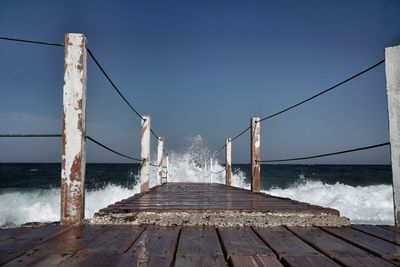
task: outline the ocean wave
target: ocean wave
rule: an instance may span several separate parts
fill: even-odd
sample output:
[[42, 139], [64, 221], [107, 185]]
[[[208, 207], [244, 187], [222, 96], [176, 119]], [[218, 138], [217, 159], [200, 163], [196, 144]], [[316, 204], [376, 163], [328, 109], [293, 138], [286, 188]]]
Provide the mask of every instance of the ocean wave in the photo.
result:
[[297, 183], [287, 188], [273, 188], [264, 192], [272, 195], [289, 198], [300, 201], [332, 208], [339, 210], [342, 216], [349, 218], [353, 224], [358, 224], [366, 223], [369, 224], [394, 224], [393, 207], [393, 202], [392, 185], [386, 185], [352, 186], [341, 183], [329, 184], [318, 181], [310, 181], [302, 179]]
[[[5, 227], [12, 227], [21, 225], [30, 222], [45, 222], [60, 221], [60, 188], [48, 189], [39, 189], [21, 190], [16, 188], [14, 189], [8, 189], [0, 194], [0, 208], [1, 212], [0, 219], [0, 226]], [[85, 217], [90, 218], [100, 209], [120, 200], [131, 196], [139, 192], [139, 188], [137, 185], [133, 190], [117, 185], [109, 184], [102, 189], [91, 191], [86, 191], [85, 202]]]

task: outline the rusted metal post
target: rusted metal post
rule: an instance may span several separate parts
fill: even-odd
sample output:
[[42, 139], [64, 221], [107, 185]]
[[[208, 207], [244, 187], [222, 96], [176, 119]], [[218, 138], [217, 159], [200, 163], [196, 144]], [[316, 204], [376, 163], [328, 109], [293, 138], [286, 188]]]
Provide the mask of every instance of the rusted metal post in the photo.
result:
[[254, 192], [260, 192], [260, 161], [259, 163], [260, 157], [260, 124], [259, 122], [260, 118], [256, 117], [252, 117], [251, 120], [251, 138], [250, 136], [251, 145], [250, 143], [251, 148], [251, 152], [250, 150], [251, 156], [251, 191]]
[[86, 39], [83, 34], [66, 33], [65, 36], [64, 78], [63, 95], [62, 137], [61, 185], [61, 225], [77, 225], [83, 222], [85, 215], [85, 180], [86, 148], [85, 138], [86, 132], [86, 123], [85, 119], [86, 113], [86, 91], [87, 69]]
[[157, 171], [157, 182], [158, 184], [162, 184], [163, 165], [164, 151], [164, 139], [163, 137], [159, 137], [158, 141], [157, 160], [157, 166], [158, 164]]
[[231, 138], [227, 138], [225, 141], [225, 160], [226, 158], [225, 167], [226, 169], [225, 174], [226, 186], [231, 186], [231, 178], [232, 174], [231, 163]]
[[141, 122], [141, 161], [142, 159], [141, 166], [141, 192], [145, 192], [149, 191], [149, 186], [150, 164], [150, 116], [143, 116], [143, 118]]
[[394, 47], [389, 47], [385, 49], [385, 62], [386, 80], [388, 104], [389, 128], [390, 137], [391, 159], [393, 186], [394, 213], [395, 225], [400, 227], [400, 46], [396, 46]]

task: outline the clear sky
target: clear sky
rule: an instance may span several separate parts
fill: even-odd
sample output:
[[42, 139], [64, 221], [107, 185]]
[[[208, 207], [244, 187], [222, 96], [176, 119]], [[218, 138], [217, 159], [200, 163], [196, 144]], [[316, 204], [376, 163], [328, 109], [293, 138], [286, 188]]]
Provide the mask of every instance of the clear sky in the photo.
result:
[[[400, 44], [400, 0], [253, 1], [33, 1], [3, 0], [0, 4], [0, 35], [57, 42], [62, 42], [65, 32], [78, 32], [86, 35], [90, 47], [112, 78], [139, 112], [152, 116], [152, 129], [165, 138], [169, 148], [178, 151], [190, 145], [192, 136], [199, 134], [211, 150], [219, 149], [226, 137], [231, 137], [247, 127], [251, 116], [263, 117], [304, 99], [384, 59], [384, 47]], [[375, 144], [388, 141], [387, 105], [384, 70], [382, 66], [307, 104], [263, 123], [261, 129], [262, 159], [268, 159], [311, 155]], [[61, 133], [63, 69], [63, 47], [48, 47], [0, 41], [0, 133]], [[87, 130], [89, 135], [122, 152], [136, 156], [140, 156], [139, 120], [114, 92], [93, 62], [89, 59], [88, 70]], [[0, 141], [0, 162], [58, 162], [60, 158], [60, 140], [4, 139]], [[389, 163], [389, 149], [385, 147], [364, 152], [306, 161], [298, 163]], [[129, 162], [92, 144], [88, 142], [88, 162]], [[249, 137], [247, 133], [233, 144], [233, 162], [249, 163]], [[157, 146], [153, 138], [153, 150]]]

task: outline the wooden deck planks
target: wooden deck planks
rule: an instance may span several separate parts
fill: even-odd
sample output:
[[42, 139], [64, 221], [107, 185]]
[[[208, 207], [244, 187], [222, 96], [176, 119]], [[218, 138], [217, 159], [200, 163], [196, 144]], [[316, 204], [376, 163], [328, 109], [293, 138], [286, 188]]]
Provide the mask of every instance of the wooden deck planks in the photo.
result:
[[387, 262], [382, 259], [375, 257], [366, 251], [357, 247], [318, 228], [312, 227], [289, 227], [288, 229], [294, 233], [314, 248], [328, 256], [334, 260], [346, 266], [395, 266]]
[[140, 234], [144, 231], [145, 227], [143, 226], [119, 225], [113, 225], [104, 232], [93, 239], [84, 247], [72, 256], [60, 264], [62, 266], [109, 266], [110, 263], [126, 264], [130, 261], [125, 253], [132, 245], [136, 241]]
[[223, 249], [227, 258], [233, 266], [279, 266], [283, 266], [278, 260], [275, 254], [253, 231], [250, 227], [231, 227], [227, 228], [219, 228], [218, 231]]
[[396, 244], [400, 246], [400, 233], [386, 228], [381, 227], [377, 227], [373, 225], [352, 225], [352, 228], [360, 231], [377, 237]]
[[29, 229], [0, 232], [0, 236], [11, 235], [11, 237], [0, 242], [0, 261], [7, 266], [152, 266], [227, 266], [227, 262], [231, 266], [338, 266], [390, 266], [399, 265], [398, 256], [399, 246], [389, 241], [392, 233], [399, 234], [390, 227], [355, 225], [351, 228], [281, 227], [262, 228], [240, 227], [218, 228], [202, 226], [181, 228], [176, 227], [118, 225], [86, 225], [63, 229], [59, 226], [49, 226]]
[[173, 227], [147, 226], [146, 230], [143, 232], [139, 238], [129, 250], [126, 254], [128, 258], [133, 259], [137, 262], [137, 265], [144, 266], [171, 266], [174, 259], [175, 252], [177, 245], [180, 231], [180, 227]]
[[25, 253], [26, 251], [35, 246], [45, 242], [55, 237], [60, 234], [67, 229], [65, 229], [60, 226], [51, 225], [53, 226], [48, 226], [36, 228], [28, 231], [25, 231], [11, 238], [7, 239], [0, 243], [0, 265], [4, 264], [13, 259]]
[[322, 212], [326, 214], [339, 215], [338, 211], [333, 209], [325, 208], [284, 198], [276, 197], [261, 193], [253, 193], [244, 189], [232, 187], [227, 187], [221, 184], [176, 183], [168, 183], [151, 190], [147, 194], [142, 194], [120, 201], [100, 210], [100, 212], [120, 213], [144, 211], [194, 211], [209, 210], [218, 211], [222, 210], [276, 212], [289, 212], [302, 213], [321, 214]]
[[349, 227], [341, 228], [322, 228], [326, 231], [345, 240], [350, 243], [363, 248], [373, 254], [383, 258], [397, 265], [400, 265], [400, 246], [386, 241], [376, 237], [357, 230], [353, 229]]
[[10, 262], [5, 266], [54, 266], [62, 262], [84, 247], [93, 239], [107, 230], [111, 226], [101, 225], [95, 225], [91, 226], [87, 225], [73, 227], [54, 238], [42, 244], [29, 249], [26, 253]]
[[223, 252], [216, 231], [214, 227], [204, 227], [201, 226], [197, 227], [186, 227], [182, 229], [176, 254], [175, 266], [226, 266], [227, 264], [224, 258]]
[[254, 229], [263, 240], [277, 253], [279, 258], [289, 266], [313, 266], [317, 267], [322, 266], [339, 266], [339, 265], [324, 255], [313, 248], [283, 227], [272, 227], [270, 228], [256, 228]]

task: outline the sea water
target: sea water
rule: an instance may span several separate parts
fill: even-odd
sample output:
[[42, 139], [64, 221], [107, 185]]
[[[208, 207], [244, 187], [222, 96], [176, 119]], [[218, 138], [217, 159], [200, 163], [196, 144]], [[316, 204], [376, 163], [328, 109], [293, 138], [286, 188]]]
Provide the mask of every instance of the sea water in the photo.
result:
[[[352, 223], [385, 224], [393, 224], [393, 207], [391, 177], [391, 169], [389, 165], [261, 165], [261, 191], [276, 196], [282, 196], [301, 201], [338, 209], [342, 215], [351, 219]], [[61, 165], [56, 163], [0, 163], [0, 227], [13, 227], [29, 222], [39, 222], [58, 221], [60, 214], [60, 181]], [[139, 164], [94, 164], [88, 163], [86, 169], [86, 183], [85, 213], [86, 218], [90, 218], [101, 208], [139, 192]], [[196, 138], [191, 146], [179, 152], [169, 151], [170, 163], [169, 182], [181, 182], [224, 183], [224, 165], [212, 158], [213, 164], [212, 174], [210, 170], [210, 162], [206, 163], [210, 154], [209, 150], [202, 144], [201, 138]], [[246, 164], [233, 164], [233, 173], [232, 182], [235, 187], [250, 188], [250, 166]], [[150, 186], [156, 185], [156, 168], [151, 167]]]

